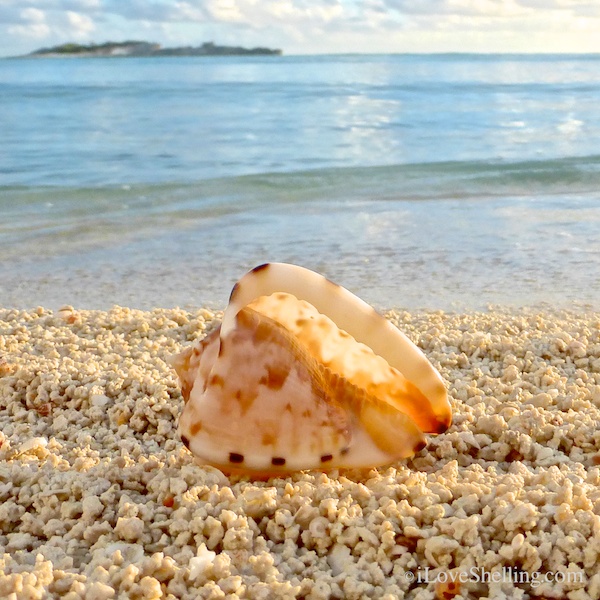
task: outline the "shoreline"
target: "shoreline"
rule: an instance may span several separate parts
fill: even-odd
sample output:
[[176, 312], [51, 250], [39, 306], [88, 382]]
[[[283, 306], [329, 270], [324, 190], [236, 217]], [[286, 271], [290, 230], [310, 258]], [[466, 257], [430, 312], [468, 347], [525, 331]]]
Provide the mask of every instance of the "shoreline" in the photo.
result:
[[[262, 262], [275, 261], [304, 265], [341, 284], [377, 308], [484, 310], [489, 304], [544, 307], [544, 301], [551, 306], [600, 309], [600, 254], [595, 251], [599, 213], [593, 193], [582, 197], [559, 195], [471, 199], [387, 200], [380, 198], [341, 200], [343, 172], [324, 171], [335, 179], [330, 199], [324, 200], [310, 187], [323, 185], [302, 175], [299, 195], [279, 199], [295, 182], [287, 175], [266, 186], [260, 178], [221, 180], [201, 193], [178, 186], [172, 188], [119, 190], [108, 196], [106, 190], [58, 192], [48, 197], [43, 193], [10, 195], [18, 208], [9, 212], [1, 247], [5, 259], [0, 267], [0, 306], [45, 306], [56, 310], [66, 303], [79, 308], [109, 309], [113, 304], [146, 309], [156, 306], [224, 306], [232, 286], [244, 272]], [[381, 186], [394, 188], [395, 178]], [[214, 264], [219, 264], [219, 277], [214, 277]]]
[[[261, 482], [223, 475], [219, 470], [197, 466], [175, 433], [182, 402], [178, 384], [165, 360], [216, 324], [211, 310], [155, 309], [149, 312], [115, 306], [107, 311], [0, 310], [0, 544], [7, 553], [0, 557], [0, 589], [3, 595], [17, 592], [74, 598], [90, 595], [110, 599], [119, 594], [182, 598], [203, 597], [325, 598], [330, 597], [420, 598], [423, 591], [440, 594], [441, 580], [475, 568], [485, 572], [528, 573], [530, 584], [511, 580], [461, 583], [470, 593], [494, 596], [577, 594], [577, 598], [598, 598], [600, 578], [595, 569], [600, 553], [600, 433], [600, 312], [497, 310], [488, 312], [394, 311], [387, 316], [423, 349], [448, 383], [454, 418], [453, 426], [410, 460], [367, 472], [302, 472]], [[534, 573], [574, 573], [579, 580], [542, 582], [532, 588]]]

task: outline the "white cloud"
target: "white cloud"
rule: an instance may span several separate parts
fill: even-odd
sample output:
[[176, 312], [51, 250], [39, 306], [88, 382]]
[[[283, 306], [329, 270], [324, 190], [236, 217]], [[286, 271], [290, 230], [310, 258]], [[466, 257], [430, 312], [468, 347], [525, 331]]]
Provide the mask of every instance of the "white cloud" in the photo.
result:
[[29, 25], [9, 25], [7, 28], [8, 35], [14, 37], [20, 37], [28, 39], [40, 40], [48, 36], [51, 30], [47, 24], [43, 23], [33, 23]]
[[23, 21], [27, 21], [33, 23], [41, 23], [45, 21], [45, 13], [41, 10], [35, 8], [29, 7], [31, 8], [26, 8], [22, 10], [20, 14]]
[[93, 31], [95, 30], [95, 26], [93, 20], [88, 16], [72, 11], [67, 11], [66, 13], [67, 21], [76, 39], [84, 38]]
[[190, 2], [175, 2], [174, 20], [189, 20], [199, 22], [206, 20], [206, 11], [204, 7], [196, 6]]
[[222, 21], [229, 23], [238, 23], [243, 22], [244, 17], [235, 0], [208, 0], [206, 3], [206, 10], [211, 19]]
[[32, 7], [28, 7], [19, 11], [9, 23], [7, 30], [8, 34], [17, 37], [22, 37], [28, 39], [42, 39], [49, 34], [50, 28], [45, 20], [45, 13], [41, 10]]
[[600, 50], [600, 0], [127, 0], [0, 0], [0, 54], [10, 54], [13, 47], [31, 50], [31, 39], [41, 40], [50, 45], [74, 39], [102, 41], [112, 39], [140, 38], [170, 44], [200, 43], [208, 39], [218, 42], [239, 42], [283, 47], [287, 51], [468, 51], [509, 49], [514, 50]]

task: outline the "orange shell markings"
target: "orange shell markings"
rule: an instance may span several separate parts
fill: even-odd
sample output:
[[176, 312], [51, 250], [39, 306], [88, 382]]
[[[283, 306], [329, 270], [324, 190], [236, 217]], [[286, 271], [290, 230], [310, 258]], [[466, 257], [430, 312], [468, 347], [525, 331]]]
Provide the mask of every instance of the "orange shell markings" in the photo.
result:
[[451, 425], [451, 412], [444, 381], [425, 356], [401, 331], [352, 293], [307, 268], [281, 263], [269, 263], [253, 269], [235, 284], [220, 327], [170, 360], [180, 379], [185, 405], [178, 424], [182, 441], [200, 462], [228, 472], [277, 475], [305, 469], [368, 468], [390, 464], [422, 450], [426, 444], [425, 433], [441, 433]]

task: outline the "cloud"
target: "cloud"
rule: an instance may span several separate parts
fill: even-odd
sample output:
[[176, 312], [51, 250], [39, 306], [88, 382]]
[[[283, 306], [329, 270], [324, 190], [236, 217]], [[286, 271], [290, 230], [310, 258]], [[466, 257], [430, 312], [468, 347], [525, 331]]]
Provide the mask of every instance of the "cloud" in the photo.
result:
[[32, 7], [28, 7], [21, 10], [10, 15], [9, 24], [7, 30], [9, 35], [20, 36], [31, 39], [42, 39], [49, 34], [50, 28], [46, 21], [46, 17], [44, 12], [38, 9]]
[[207, 0], [205, 3], [209, 17], [212, 21], [243, 23], [255, 28], [288, 25], [292, 25], [298, 28], [311, 24], [315, 26], [330, 23], [343, 16], [344, 10], [342, 3], [336, 0], [317, 0], [309, 2], [304, 0], [236, 0]]
[[469, 16], [478, 15], [484, 18], [509, 18], [531, 13], [531, 9], [535, 9], [541, 12], [560, 10], [567, 10], [574, 14], [589, 14], [590, 10], [600, 13], [600, 7], [596, 0], [385, 0], [385, 4], [388, 9], [400, 11], [404, 14], [428, 14], [433, 17], [446, 15], [463, 16]]
[[388, 51], [409, 49], [426, 50], [429, 38], [437, 38], [435, 49], [463, 50], [476, 49], [466, 46], [464, 32], [477, 33], [479, 41], [501, 34], [507, 39], [521, 33], [521, 45], [528, 49], [526, 33], [530, 32], [532, 39], [553, 41], [550, 32], [577, 41], [577, 31], [589, 32], [588, 45], [600, 50], [594, 31], [600, 31], [600, 2], [596, 0], [127, 0], [0, 0], [0, 53], [2, 41], [8, 46], [25, 46], [33, 40], [42, 40], [49, 45], [74, 39], [103, 41], [109, 39], [144, 38], [165, 43], [199, 43], [214, 36], [215, 41], [259, 42], [302, 50], [303, 45], [310, 51]]
[[188, 2], [173, 0], [130, 0], [126, 2], [119, 0], [104, 0], [102, 13], [106, 16], [114, 16], [126, 19], [132, 23], [144, 21], [161, 23], [166, 22], [186, 22], [190, 21], [199, 22], [206, 20], [207, 13], [204, 7], [205, 2]]
[[33, 8], [26, 8], [21, 11], [20, 16], [23, 21], [35, 23], [39, 23], [45, 21], [45, 13], [39, 9]]
[[[36, 6], [31, 2], [24, 2], [18, 10], [7, 10], [6, 3], [0, 16], [6, 25], [6, 35], [16, 38], [35, 40], [42, 40], [54, 37], [64, 39], [72, 39], [79, 40], [88, 38], [95, 28], [92, 17], [73, 10], [57, 10], [45, 8], [59, 3], [55, 2], [44, 3], [44, 10]], [[97, 0], [72, 0], [63, 4], [75, 8], [94, 9], [98, 4]]]
[[88, 16], [71, 11], [66, 11], [66, 16], [69, 27], [77, 39], [84, 38], [89, 34], [95, 30], [95, 25], [92, 19]]

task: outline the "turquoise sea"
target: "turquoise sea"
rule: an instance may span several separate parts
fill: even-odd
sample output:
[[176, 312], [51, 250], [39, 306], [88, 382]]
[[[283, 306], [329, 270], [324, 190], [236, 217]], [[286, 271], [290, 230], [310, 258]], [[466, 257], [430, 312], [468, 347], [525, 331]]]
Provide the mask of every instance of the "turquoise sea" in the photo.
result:
[[20, 307], [73, 305], [82, 308], [224, 305], [233, 284], [247, 269], [266, 261], [290, 261], [318, 270], [380, 308], [482, 309], [489, 304], [513, 306], [547, 304], [564, 307], [586, 303], [600, 310], [600, 55], [453, 55], [387, 55], [71, 59], [2, 59], [0, 67], [0, 305]]

